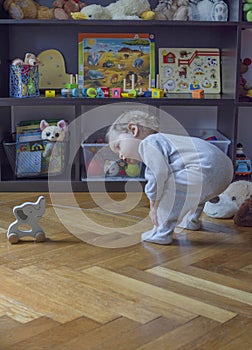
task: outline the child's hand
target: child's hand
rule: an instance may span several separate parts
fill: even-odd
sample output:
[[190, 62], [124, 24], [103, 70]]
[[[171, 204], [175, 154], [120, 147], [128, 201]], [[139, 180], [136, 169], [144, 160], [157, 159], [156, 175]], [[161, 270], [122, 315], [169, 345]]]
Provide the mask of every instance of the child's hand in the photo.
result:
[[150, 210], [149, 215], [151, 220], [153, 224], [153, 225], [158, 226], [157, 210], [158, 208], [159, 201], [152, 201], [151, 199], [150, 204]]

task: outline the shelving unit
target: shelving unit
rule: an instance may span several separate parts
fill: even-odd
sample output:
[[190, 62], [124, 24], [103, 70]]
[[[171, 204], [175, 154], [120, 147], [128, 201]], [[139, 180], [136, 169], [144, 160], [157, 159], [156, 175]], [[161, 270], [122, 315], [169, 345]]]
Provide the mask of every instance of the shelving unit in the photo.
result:
[[[26, 52], [33, 52], [37, 54], [43, 50], [55, 48], [62, 52], [66, 62], [67, 72], [75, 74], [78, 70], [77, 43], [78, 33], [83, 32], [133, 32], [154, 33], [157, 51], [159, 47], [198, 47], [221, 48], [222, 69], [221, 73], [222, 87], [222, 94], [206, 95], [204, 99], [192, 99], [190, 94], [174, 94], [161, 99], [142, 98], [130, 99], [122, 102], [142, 103], [166, 110], [181, 122], [185, 127], [190, 124], [201, 127], [206, 123], [206, 127], [214, 127], [231, 140], [231, 145], [229, 149], [229, 156], [233, 158], [239, 130], [239, 113], [243, 108], [250, 109], [250, 102], [240, 102], [238, 94], [239, 76], [239, 60], [241, 56], [242, 42], [242, 31], [252, 29], [252, 23], [242, 22], [242, 0], [229, 0], [229, 22], [153, 21], [118, 21], [30, 20], [24, 20], [18, 21], [6, 18], [6, 13], [0, 11], [0, 40], [1, 44], [0, 57], [0, 142], [5, 138], [7, 134], [15, 131], [15, 126], [18, 121], [28, 119], [38, 120], [53, 117], [65, 118], [70, 122], [76, 119], [87, 110], [99, 106], [118, 103], [118, 99], [62, 98], [64, 97], [46, 98], [42, 96], [37, 98], [9, 98], [9, 65], [12, 59], [24, 56]], [[47, 179], [38, 178], [30, 179], [17, 179], [14, 175], [9, 166], [0, 143], [0, 191], [48, 191], [48, 184]], [[81, 181], [83, 169], [81, 149], [69, 163], [65, 174], [52, 179], [55, 189], [60, 191], [66, 188], [65, 184], [71, 180], [74, 191], [84, 191], [88, 190], [86, 182]], [[108, 182], [108, 191], [120, 191], [124, 189], [124, 181]], [[80, 145], [82, 141], [82, 125], [74, 133], [74, 142]], [[157, 0], [151, 0], [151, 6], [155, 7]], [[213, 114], [212, 118], [207, 114], [209, 109]], [[102, 1], [103, 5], [111, 1]]]

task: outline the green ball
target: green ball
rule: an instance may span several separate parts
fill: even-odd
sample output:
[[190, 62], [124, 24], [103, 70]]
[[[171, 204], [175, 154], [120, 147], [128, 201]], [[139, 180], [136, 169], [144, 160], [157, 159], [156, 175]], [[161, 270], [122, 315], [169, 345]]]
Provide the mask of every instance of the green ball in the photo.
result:
[[140, 172], [140, 170], [141, 170], [139, 165], [137, 164], [127, 164], [125, 168], [126, 175], [128, 175], [130, 177], [135, 177], [139, 176]]

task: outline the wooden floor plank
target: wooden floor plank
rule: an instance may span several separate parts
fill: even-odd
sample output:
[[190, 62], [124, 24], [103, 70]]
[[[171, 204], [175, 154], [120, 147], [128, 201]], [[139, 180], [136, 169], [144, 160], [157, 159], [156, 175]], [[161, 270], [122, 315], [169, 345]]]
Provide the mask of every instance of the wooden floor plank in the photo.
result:
[[148, 272], [176, 282], [190, 286], [200, 290], [206, 291], [232, 299], [248, 305], [252, 306], [252, 294], [245, 291], [239, 289], [231, 288], [227, 286], [209, 281], [183, 273], [169, 269], [159, 266], [154, 268], [146, 270]]
[[224, 322], [236, 316], [236, 314], [196, 300], [187, 297], [170, 291], [135, 280], [101, 268], [96, 266], [83, 270], [84, 273], [100, 278], [102, 282], [110, 284], [117, 288], [125, 290], [138, 291], [136, 292], [141, 293], [143, 298], [150, 295], [154, 298], [165, 303], [171, 304], [190, 312], [210, 318], [216, 320], [220, 322]]
[[197, 317], [189, 322], [172, 330], [150, 342], [138, 348], [138, 350], [174, 350], [179, 349], [189, 343], [200, 337], [205, 336], [209, 331], [214, 329], [219, 326], [218, 322], [202, 317]]

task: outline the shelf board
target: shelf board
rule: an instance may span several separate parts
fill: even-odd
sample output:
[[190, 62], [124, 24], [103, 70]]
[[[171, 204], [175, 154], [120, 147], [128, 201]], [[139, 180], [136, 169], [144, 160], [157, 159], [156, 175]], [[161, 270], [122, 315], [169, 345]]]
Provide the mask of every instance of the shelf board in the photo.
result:
[[167, 97], [161, 98], [146, 98], [142, 97], [136, 98], [122, 98], [118, 99], [112, 98], [81, 98], [61, 97], [47, 98], [43, 97], [29, 98], [0, 98], [0, 106], [26, 106], [61, 105], [101, 105], [113, 103], [131, 102], [144, 103], [152, 105], [176, 105], [216, 105], [220, 105], [228, 101], [233, 102], [235, 101], [232, 95], [224, 94], [206, 94], [204, 99], [193, 99], [190, 94], [171, 94]]
[[240, 22], [229, 21], [225, 22], [211, 21], [174, 21], [152, 20], [148, 21], [140, 20], [59, 20], [55, 19], [49, 20], [32, 20], [26, 19], [22, 20], [6, 19], [0, 19], [0, 24], [15, 25], [33, 25], [40, 26], [47, 25], [45, 26], [51, 25], [60, 26], [64, 25], [73, 26], [85, 26], [89, 27], [96, 26], [116, 26], [124, 24], [127, 26], [147, 26], [151, 28], [151, 26], [170, 26], [174, 27], [179, 26], [194, 26], [198, 27], [201, 26], [218, 27], [237, 26]]

